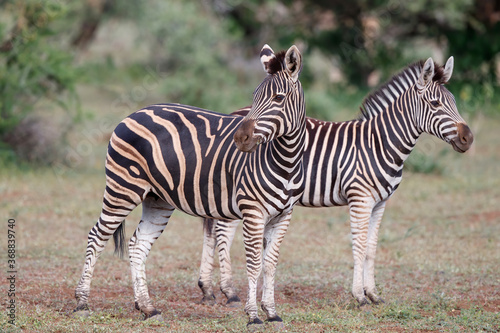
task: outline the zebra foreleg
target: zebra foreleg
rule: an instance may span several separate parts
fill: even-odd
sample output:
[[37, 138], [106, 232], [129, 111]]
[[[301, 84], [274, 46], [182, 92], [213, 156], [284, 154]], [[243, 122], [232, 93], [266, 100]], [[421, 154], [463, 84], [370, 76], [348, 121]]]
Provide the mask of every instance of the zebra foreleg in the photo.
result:
[[226, 296], [227, 300], [226, 306], [237, 307], [240, 305], [241, 301], [236, 292], [232, 278], [230, 250], [236, 231], [238, 225], [240, 221], [235, 219], [234, 221], [218, 221], [216, 226], [217, 244], [219, 255], [221, 278], [220, 286], [222, 293]]
[[364, 198], [350, 200], [349, 205], [350, 220], [352, 240], [352, 247], [354, 263], [352, 293], [358, 302], [360, 306], [368, 304], [364, 291], [363, 270], [363, 266], [365, 261], [367, 248], [368, 229], [371, 213], [373, 209], [373, 199], [369, 202]]
[[244, 309], [249, 318], [247, 326], [264, 324], [258, 317], [258, 309], [256, 300], [257, 286], [257, 281], [261, 273], [262, 267], [262, 253], [264, 229], [265, 220], [260, 212], [252, 210], [247, 216], [244, 212], [243, 227], [244, 245], [245, 247], [247, 268], [248, 286], [247, 302]]
[[203, 297], [200, 303], [207, 305], [213, 305], [216, 303], [213, 288], [213, 277], [215, 248], [217, 244], [216, 237], [216, 226], [217, 220], [207, 218], [203, 218], [203, 230], [204, 234], [202, 255], [200, 267], [200, 273], [198, 281], [198, 285], [202, 291]]
[[376, 251], [378, 239], [378, 232], [379, 228], [385, 208], [386, 201], [382, 201], [375, 205], [371, 215], [368, 233], [366, 256], [364, 264], [364, 290], [366, 295], [373, 304], [385, 303], [383, 299], [379, 297], [376, 289], [375, 282], [374, 271]]
[[263, 281], [263, 290], [261, 307], [266, 314], [268, 322], [282, 322], [282, 319], [277, 315], [275, 306], [274, 291], [274, 287], [276, 268], [278, 260], [280, 247], [288, 228], [292, 212], [291, 209], [288, 213], [268, 223], [265, 228], [264, 239], [263, 270], [264, 274]]
[[129, 243], [129, 256], [133, 286], [134, 287], [135, 307], [145, 315], [145, 319], [161, 314], [152, 304], [149, 294], [147, 284], [145, 266], [147, 258], [153, 244], [161, 234], [165, 228], [174, 210], [174, 208], [160, 199], [149, 196], [143, 201], [143, 209], [142, 218]]

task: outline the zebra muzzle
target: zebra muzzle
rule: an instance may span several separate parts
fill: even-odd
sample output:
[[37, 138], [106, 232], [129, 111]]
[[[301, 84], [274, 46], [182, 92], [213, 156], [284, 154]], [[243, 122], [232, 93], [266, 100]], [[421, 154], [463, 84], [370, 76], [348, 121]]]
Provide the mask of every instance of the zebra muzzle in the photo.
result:
[[463, 123], [458, 123], [457, 126], [457, 136], [450, 142], [453, 147], [455, 151], [462, 153], [463, 153], [469, 149], [472, 144], [474, 140], [473, 134], [468, 125], [467, 125]]
[[262, 142], [262, 138], [254, 136], [255, 120], [249, 119], [251, 120], [246, 120], [241, 123], [239, 127], [235, 133], [233, 138], [236, 145], [239, 150], [245, 152], [251, 152], [255, 151], [258, 145]]

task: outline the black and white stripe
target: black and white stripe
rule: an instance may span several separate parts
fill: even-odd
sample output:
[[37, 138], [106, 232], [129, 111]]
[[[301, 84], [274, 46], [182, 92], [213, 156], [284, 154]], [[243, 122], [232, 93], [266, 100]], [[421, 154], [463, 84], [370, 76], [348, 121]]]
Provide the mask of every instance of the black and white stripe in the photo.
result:
[[[394, 77], [386, 84], [366, 98], [361, 108], [361, 118], [344, 122], [328, 122], [307, 118], [306, 125], [306, 145], [304, 154], [305, 188], [298, 204], [307, 207], [349, 206], [354, 262], [354, 272], [352, 292], [360, 304], [367, 304], [366, 295], [374, 304], [382, 301], [375, 288], [374, 263], [379, 227], [386, 203], [402, 181], [403, 164], [415, 146], [420, 135], [424, 132], [432, 134], [451, 144], [456, 151], [465, 152], [473, 142], [472, 133], [458, 112], [453, 95], [443, 86], [451, 77], [454, 58], [450, 58], [444, 67], [436, 67], [431, 59], [411, 65]], [[230, 302], [239, 300], [233, 287], [229, 251], [237, 223], [213, 223], [210, 227], [205, 220], [205, 243], [200, 274], [200, 286], [210, 288], [202, 288], [205, 298], [212, 293], [211, 282], [215, 245], [218, 245], [221, 270], [221, 289]]]
[[142, 203], [143, 209], [142, 218], [129, 244], [129, 251], [136, 306], [147, 318], [160, 313], [152, 304], [146, 284], [145, 262], [154, 242], [164, 230], [175, 208], [192, 215], [225, 220], [243, 219], [249, 289], [246, 310], [252, 323], [262, 323], [257, 315], [256, 290], [257, 279], [263, 269], [265, 281], [262, 304], [268, 320], [281, 320], [276, 313], [274, 301], [274, 277], [280, 245], [286, 232], [294, 204], [302, 194], [303, 172], [302, 163], [305, 135], [305, 109], [303, 91], [298, 76], [301, 69], [301, 54], [294, 45], [288, 51], [275, 54], [266, 44], [262, 51], [262, 62], [268, 75], [255, 91], [252, 107], [246, 118], [224, 115], [190, 106], [171, 104], [152, 105], [134, 113], [121, 122], [114, 131], [110, 140], [106, 161], [106, 185], [101, 216], [90, 232], [82, 276], [76, 290], [77, 310], [86, 310], [90, 290], [90, 283], [97, 258], [112, 235], [120, 242], [124, 220], [133, 209]]

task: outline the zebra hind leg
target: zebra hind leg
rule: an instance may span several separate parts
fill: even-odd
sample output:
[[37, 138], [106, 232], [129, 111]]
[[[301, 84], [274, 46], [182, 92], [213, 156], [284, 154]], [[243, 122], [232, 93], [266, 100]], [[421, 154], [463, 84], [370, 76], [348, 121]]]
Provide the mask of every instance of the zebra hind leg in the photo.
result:
[[368, 230], [370, 218], [373, 207], [373, 201], [362, 198], [351, 199], [349, 203], [350, 222], [351, 226], [352, 244], [353, 257], [354, 261], [353, 275], [352, 294], [358, 302], [359, 306], [370, 304], [365, 296], [363, 276], [363, 266], [365, 262], [367, 247]]
[[227, 300], [226, 306], [231, 307], [237, 307], [241, 306], [241, 301], [236, 292], [232, 277], [232, 273], [230, 253], [230, 249], [236, 232], [237, 227], [240, 221], [238, 219], [233, 221], [218, 221], [216, 226], [217, 244], [219, 255], [221, 278], [220, 286], [222, 293], [226, 296]]
[[202, 256], [200, 267], [200, 273], [198, 281], [198, 285], [203, 293], [203, 297], [201, 301], [201, 304], [212, 306], [216, 304], [215, 296], [213, 290], [213, 281], [214, 259], [216, 244], [216, 236], [215, 232], [216, 220], [208, 218], [203, 218], [203, 230], [204, 234]]
[[88, 300], [90, 293], [90, 286], [96, 262], [108, 241], [121, 226], [127, 216], [141, 201], [140, 197], [135, 195], [118, 197], [112, 195], [111, 193], [115, 193], [110, 187], [106, 186], [103, 201], [103, 206], [101, 215], [98, 221], [90, 231], [88, 235], [88, 239], [85, 260], [80, 280], [75, 290], [75, 297], [77, 301], [77, 306], [74, 311], [75, 315], [87, 316], [89, 309], [88, 304]]
[[198, 285], [203, 292], [203, 296], [201, 303], [207, 305], [215, 305], [215, 297], [213, 291], [213, 271], [215, 267], [214, 262], [214, 257], [216, 246], [218, 249], [221, 274], [221, 291], [226, 296], [227, 300], [226, 306], [231, 307], [240, 307], [241, 301], [236, 292], [232, 279], [230, 253], [230, 249], [239, 221], [237, 220], [233, 221], [215, 220], [206, 218], [203, 223], [204, 233], [204, 239], [201, 264], [200, 269], [200, 276], [198, 281]]
[[153, 244], [161, 234], [165, 228], [174, 210], [173, 207], [155, 195], [149, 194], [143, 202], [143, 207], [142, 218], [129, 243], [129, 256], [133, 286], [134, 287], [135, 307], [145, 315], [145, 319], [153, 317], [160, 319], [161, 312], [154, 307], [150, 298], [147, 284], [145, 266], [147, 258]]
[[374, 273], [374, 264], [378, 239], [378, 232], [379, 228], [385, 208], [386, 201], [383, 201], [376, 204], [371, 214], [368, 234], [366, 256], [363, 269], [364, 277], [363, 279], [364, 283], [364, 290], [365, 294], [372, 303], [372, 304], [377, 305], [385, 302], [378, 294], [376, 289]]

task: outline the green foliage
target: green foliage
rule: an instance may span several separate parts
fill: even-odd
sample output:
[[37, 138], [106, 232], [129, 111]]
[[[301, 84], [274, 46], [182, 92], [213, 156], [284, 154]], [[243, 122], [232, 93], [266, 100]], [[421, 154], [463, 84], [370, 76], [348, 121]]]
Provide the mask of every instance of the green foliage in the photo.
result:
[[79, 115], [78, 101], [75, 89], [75, 84], [78, 78], [78, 73], [73, 66], [73, 55], [66, 51], [56, 36], [60, 32], [53, 30], [53, 25], [67, 15], [67, 8], [59, 2], [22, 1], [13, 1], [4, 5], [6, 10], [0, 18], [0, 55], [0, 94], [2, 98], [0, 102], [0, 138], [2, 142], [2, 158], [12, 155], [4, 150], [9, 146], [18, 153], [24, 142], [23, 136], [29, 136], [34, 133], [23, 133], [19, 139], [20, 124], [36, 111], [36, 106], [42, 99], [60, 107], [68, 112], [73, 119], [77, 119]]
[[[355, 118], [365, 93], [410, 63], [434, 55], [455, 55], [455, 69], [449, 88], [456, 98], [459, 111], [466, 118], [485, 112], [497, 116], [500, 104], [497, 67], [500, 62], [500, 25], [478, 0], [434, 1], [355, 0], [351, 1], [292, 1], [236, 0], [180, 1], [119, 2], [102, 0], [72, 1], [10, 0], [1, 4], [0, 24], [0, 159], [13, 161], [38, 155], [45, 159], [56, 154], [59, 148], [37, 150], [26, 144], [19, 149], [19, 143], [30, 137], [39, 143], [48, 141], [37, 138], [40, 133], [51, 133], [32, 120], [43, 109], [46, 121], [58, 120], [51, 127], [57, 131], [70, 130], [81, 117], [75, 86], [79, 84], [101, 87], [110, 94], [125, 94], [128, 99], [112, 106], [126, 104], [130, 113], [150, 100], [188, 104], [227, 113], [251, 103], [253, 89], [264, 76], [257, 59], [259, 48], [267, 42], [277, 51], [297, 43], [305, 57], [301, 80], [305, 90], [308, 115], [322, 119], [339, 121]], [[102, 38], [88, 38], [90, 49], [109, 48], [106, 52], [84, 52], [70, 43], [77, 25], [85, 22], [88, 13], [92, 14]], [[417, 153], [410, 156], [411, 168], [419, 172], [439, 172], [439, 167], [434, 160]], [[118, 47], [114, 48], [102, 44], [110, 40], [102, 37], [116, 27], [123, 27], [125, 32], [114, 33]], [[65, 144], [65, 132], [50, 140]], [[135, 41], [132, 48], [122, 49], [131, 39]], [[75, 68], [74, 55], [78, 56], [79, 69]]]
[[[255, 86], [241, 80], [249, 76], [236, 63], [235, 58], [239, 56], [237, 51], [233, 49], [235, 42], [234, 38], [226, 32], [226, 24], [201, 6], [198, 2], [177, 0], [166, 3], [162, 1], [155, 1], [142, 9], [142, 13], [139, 23], [144, 29], [142, 38], [149, 40], [153, 48], [153, 56], [150, 61], [157, 64], [163, 78], [162, 89], [166, 96], [167, 101], [197, 106], [222, 112], [229, 113], [241, 107], [251, 104], [252, 93]], [[257, 77], [263, 78], [265, 74], [262, 70]], [[244, 59], [239, 62], [244, 66]], [[253, 55], [254, 60], [258, 55]]]
[[215, 11], [229, 20], [233, 31], [242, 36], [245, 42], [252, 46], [273, 40], [283, 43], [302, 41], [309, 50], [319, 50], [327, 56], [337, 61], [347, 83], [360, 87], [368, 86], [371, 73], [382, 73], [382, 79], [389, 77], [406, 64], [438, 54], [455, 56], [455, 68], [452, 84], [469, 84], [478, 88], [488, 83], [496, 93], [499, 89], [496, 67], [499, 61], [498, 56], [500, 49], [500, 23], [491, 9], [480, 0], [436, 1], [399, 1], [389, 0], [371, 1], [367, 0], [339, 1], [319, 1], [307, 0], [298, 4], [292, 0], [270, 1], [257, 0], [245, 1], [212, 1], [215, 5]]

